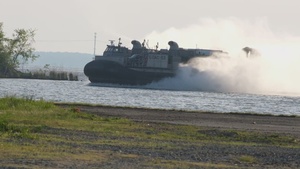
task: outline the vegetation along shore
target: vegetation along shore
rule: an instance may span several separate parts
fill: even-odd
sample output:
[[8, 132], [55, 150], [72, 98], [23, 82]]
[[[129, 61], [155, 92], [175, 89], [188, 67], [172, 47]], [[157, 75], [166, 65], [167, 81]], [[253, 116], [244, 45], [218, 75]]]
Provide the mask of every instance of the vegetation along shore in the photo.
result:
[[62, 80], [78, 81], [78, 75], [71, 72], [62, 71], [50, 70], [50, 65], [48, 64], [45, 65], [44, 68], [37, 71], [20, 71], [20, 65], [27, 63], [27, 62], [36, 60], [39, 56], [35, 54], [35, 48], [33, 47], [35, 32], [35, 30], [29, 29], [28, 30], [24, 29], [16, 29], [13, 34], [11, 38], [6, 36], [3, 30], [3, 23], [0, 22], [0, 78], [15, 78], [38, 79]]
[[[35, 101], [31, 99], [21, 99], [13, 97], [0, 98], [0, 168], [300, 168], [300, 137], [298, 132], [292, 132], [299, 127], [300, 117], [269, 116], [232, 114], [223, 114], [200, 112], [192, 112], [146, 109], [113, 107], [90, 105], [66, 104], [58, 104], [42, 101]], [[258, 126], [250, 128], [240, 127], [239, 123], [244, 123], [245, 126]], [[276, 126], [286, 129], [274, 131]], [[219, 123], [219, 125], [212, 125], [212, 123]], [[259, 130], [260, 127], [265, 129]]]

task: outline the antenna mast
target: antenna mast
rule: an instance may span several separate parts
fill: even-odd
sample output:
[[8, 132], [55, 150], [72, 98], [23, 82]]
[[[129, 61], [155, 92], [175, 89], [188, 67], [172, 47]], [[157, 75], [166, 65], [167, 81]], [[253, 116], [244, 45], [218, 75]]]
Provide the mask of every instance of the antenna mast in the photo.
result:
[[94, 57], [96, 54], [96, 41], [97, 35], [98, 34], [94, 33]]

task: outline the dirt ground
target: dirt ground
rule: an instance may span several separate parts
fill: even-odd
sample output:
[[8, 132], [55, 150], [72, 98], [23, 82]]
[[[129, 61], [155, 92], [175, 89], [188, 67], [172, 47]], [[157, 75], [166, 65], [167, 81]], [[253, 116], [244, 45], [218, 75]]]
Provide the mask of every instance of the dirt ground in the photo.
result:
[[[124, 117], [135, 121], [152, 122], [159, 122], [175, 124], [193, 125], [197, 126], [218, 128], [219, 129], [233, 129], [249, 131], [254, 131], [270, 133], [276, 133], [292, 135], [296, 137], [300, 138], [300, 117], [288, 116], [280, 116], [262, 115], [246, 114], [224, 113], [200, 112], [189, 112], [185, 111], [165, 110], [149, 109], [137, 108], [130, 108], [102, 106], [93, 106], [75, 105], [82, 111], [87, 112], [103, 116]], [[64, 104], [59, 104], [62, 106]]]
[[[22, 147], [30, 145], [55, 148], [63, 154], [67, 153], [70, 157], [63, 157], [62, 159], [44, 158], [37, 158], [27, 157], [27, 154], [20, 158], [5, 155], [0, 158], [0, 168], [91, 168], [196, 168], [291, 168], [300, 168], [300, 158], [299, 147], [280, 146], [266, 143], [262, 144], [226, 144], [221, 142], [199, 141], [168, 139], [170, 140], [148, 139], [156, 134], [155, 131], [163, 132], [171, 129], [166, 127], [161, 123], [179, 124], [200, 126], [204, 129], [196, 132], [201, 132], [206, 135], [216, 136], [221, 134], [226, 134], [228, 138], [235, 137], [234, 132], [224, 130], [229, 129], [247, 131], [253, 131], [271, 134], [277, 133], [281, 135], [290, 135], [300, 139], [300, 117], [275, 116], [242, 114], [224, 114], [208, 112], [193, 112], [134, 108], [65, 104], [56, 104], [59, 106], [78, 111], [90, 113], [104, 117], [122, 117], [137, 121], [146, 126], [150, 126], [157, 130], [141, 130], [150, 137], [138, 137], [122, 135], [105, 135], [101, 132], [73, 130], [62, 127], [48, 127], [42, 130], [41, 134], [45, 134], [55, 139], [50, 141], [42, 142], [38, 140], [14, 139], [8, 139], [7, 142], [12, 142]], [[251, 139], [249, 143], [254, 142]], [[154, 143], [155, 146], [149, 146]], [[140, 132], [139, 128], [136, 132]], [[127, 144], [130, 142], [134, 144]]]

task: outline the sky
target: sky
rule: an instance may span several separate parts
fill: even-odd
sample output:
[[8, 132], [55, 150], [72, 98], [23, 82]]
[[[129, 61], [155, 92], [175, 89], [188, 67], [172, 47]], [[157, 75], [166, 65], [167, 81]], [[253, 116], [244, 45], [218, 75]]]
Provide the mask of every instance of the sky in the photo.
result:
[[[218, 49], [227, 48], [232, 36], [236, 39], [240, 34], [245, 40], [241, 40], [236, 41], [241, 46], [253, 43], [250, 36], [243, 36], [246, 34], [268, 38], [281, 36], [298, 38], [300, 35], [300, 24], [299, 20], [300, 12], [299, 8], [300, 4], [300, 0], [280, 0], [276, 1], [272, 0], [177, 0], [105, 0], [0, 0], [0, 22], [3, 22], [3, 27], [4, 31], [9, 38], [15, 29], [36, 29], [35, 44], [36, 51], [67, 52], [94, 53], [94, 34], [97, 33], [96, 54], [101, 54], [110, 40], [122, 39], [123, 45], [131, 46], [130, 42], [134, 39], [141, 40], [148, 39], [150, 48], [159, 42], [161, 48], [168, 48], [167, 43], [170, 39], [178, 41], [179, 45], [185, 47], [204, 47], [209, 48], [213, 47]], [[260, 33], [255, 34], [255, 31]]]

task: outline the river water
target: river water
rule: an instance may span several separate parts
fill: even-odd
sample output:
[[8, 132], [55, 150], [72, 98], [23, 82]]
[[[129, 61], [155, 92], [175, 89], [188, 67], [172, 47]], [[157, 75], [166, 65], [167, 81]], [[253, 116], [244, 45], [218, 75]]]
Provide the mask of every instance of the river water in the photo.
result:
[[181, 91], [145, 88], [146, 87], [130, 87], [106, 85], [95, 85], [86, 80], [80, 81], [64, 81], [42, 80], [14, 79], [0, 79], [0, 97], [11, 96], [24, 97], [36, 99], [42, 99], [47, 101], [60, 102], [83, 103], [99, 104], [103, 105], [151, 108], [185, 110], [193, 111], [196, 110], [226, 113], [230, 112], [249, 113], [284, 115], [300, 115], [300, 96], [268, 95], [255, 94], [235, 93], [192, 91]]

